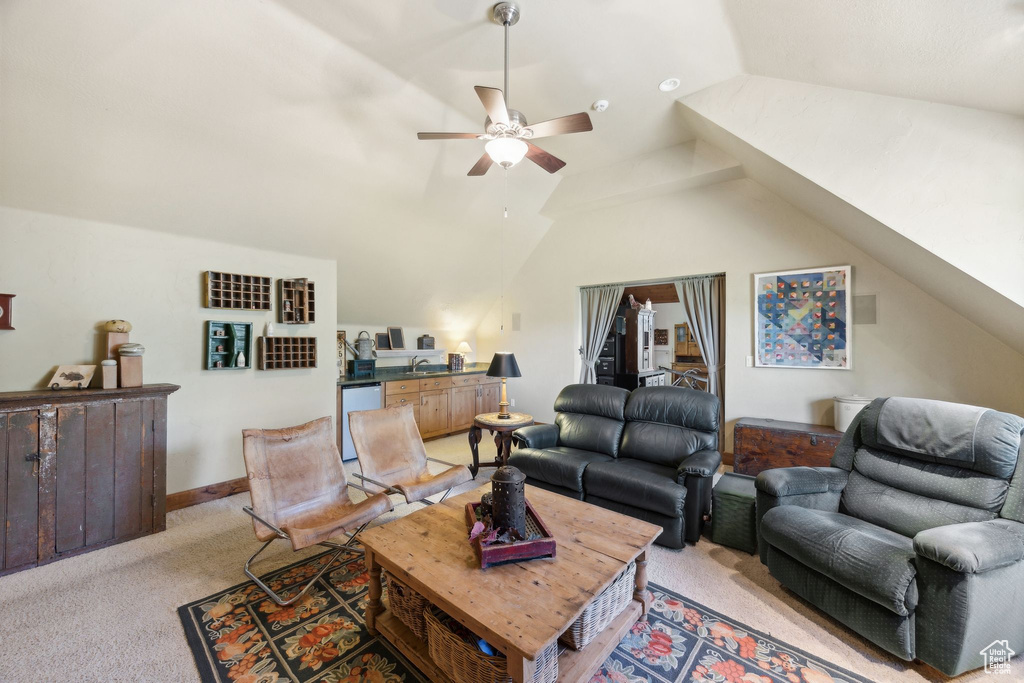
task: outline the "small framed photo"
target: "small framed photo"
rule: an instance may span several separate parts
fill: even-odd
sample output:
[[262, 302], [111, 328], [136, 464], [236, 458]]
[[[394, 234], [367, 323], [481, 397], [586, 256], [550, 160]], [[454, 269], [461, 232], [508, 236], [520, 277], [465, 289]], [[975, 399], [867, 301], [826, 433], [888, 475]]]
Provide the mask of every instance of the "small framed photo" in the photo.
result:
[[391, 346], [389, 338], [389, 334], [387, 332], [383, 333], [375, 333], [375, 346], [376, 350], [391, 350]]
[[387, 327], [387, 333], [390, 344], [390, 348], [393, 350], [404, 350], [405, 348], [403, 328], [399, 327]]

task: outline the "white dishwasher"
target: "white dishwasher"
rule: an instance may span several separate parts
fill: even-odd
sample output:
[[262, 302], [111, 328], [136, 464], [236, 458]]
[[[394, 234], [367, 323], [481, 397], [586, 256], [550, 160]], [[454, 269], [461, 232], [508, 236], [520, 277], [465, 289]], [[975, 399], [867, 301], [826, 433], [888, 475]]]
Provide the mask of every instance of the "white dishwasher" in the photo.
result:
[[380, 409], [382, 405], [381, 396], [381, 383], [375, 383], [346, 387], [342, 387], [342, 461], [356, 460], [356, 453], [350, 432], [348, 416], [349, 412]]

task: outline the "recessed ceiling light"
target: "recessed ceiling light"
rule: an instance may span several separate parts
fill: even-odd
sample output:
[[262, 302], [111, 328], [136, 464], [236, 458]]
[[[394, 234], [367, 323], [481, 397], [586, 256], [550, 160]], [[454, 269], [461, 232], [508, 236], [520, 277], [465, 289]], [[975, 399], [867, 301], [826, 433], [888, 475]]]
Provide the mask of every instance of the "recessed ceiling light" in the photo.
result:
[[603, 112], [609, 107], [609, 102], [604, 99], [600, 99], [595, 101], [592, 105], [592, 110], [599, 112]]
[[668, 92], [674, 90], [680, 86], [680, 80], [677, 78], [669, 78], [659, 83], [659, 89], [664, 92]]

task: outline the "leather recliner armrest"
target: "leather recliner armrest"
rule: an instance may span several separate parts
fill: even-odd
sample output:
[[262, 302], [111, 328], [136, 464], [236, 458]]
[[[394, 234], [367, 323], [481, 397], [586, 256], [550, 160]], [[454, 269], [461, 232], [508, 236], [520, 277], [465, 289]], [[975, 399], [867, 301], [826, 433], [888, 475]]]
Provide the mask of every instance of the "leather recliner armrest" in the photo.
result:
[[840, 491], [845, 487], [849, 474], [846, 470], [830, 467], [810, 467], [800, 466], [765, 470], [758, 474], [755, 480], [756, 489], [771, 496], [778, 498], [794, 495], [809, 495]]
[[716, 473], [721, 464], [721, 456], [719, 452], [714, 450], [706, 449], [694, 453], [683, 460], [677, 468], [676, 478], [677, 482], [682, 484], [687, 476], [692, 476], [711, 477]]
[[557, 425], [551, 424], [533, 425], [514, 430], [512, 438], [519, 447], [524, 447], [537, 449], [552, 448], [558, 445], [559, 429]]
[[917, 555], [940, 564], [958, 573], [981, 573], [1009, 565], [1024, 560], [1024, 524], [1004, 519], [946, 525], [921, 531], [914, 537], [914, 550]]

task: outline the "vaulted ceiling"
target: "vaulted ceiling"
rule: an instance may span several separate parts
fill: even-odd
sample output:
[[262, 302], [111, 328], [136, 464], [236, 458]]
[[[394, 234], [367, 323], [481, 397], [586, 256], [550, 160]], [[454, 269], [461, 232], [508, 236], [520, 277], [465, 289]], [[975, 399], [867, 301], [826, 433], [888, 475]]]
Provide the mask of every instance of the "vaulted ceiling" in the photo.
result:
[[[472, 85], [501, 85], [502, 30], [489, 21], [489, 0], [350, 2], [327, 0], [175, 0], [64, 0], [59, 8], [31, 0], [0, 2], [0, 204], [338, 259], [341, 321], [466, 329], [481, 318], [499, 291], [494, 261], [506, 191], [501, 172], [468, 179], [465, 173], [482, 152], [477, 141], [419, 142], [417, 130], [478, 131], [484, 119]], [[675, 100], [746, 73], [1024, 115], [1024, 1], [965, 3], [958, 0], [854, 0], [837, 4], [815, 0], [647, 0], [523, 0], [523, 18], [512, 31], [510, 104], [534, 121], [588, 109], [598, 97], [611, 100], [606, 113], [592, 113], [595, 131], [543, 142], [569, 165], [555, 177], [526, 162], [509, 172], [505, 275], [514, 273], [551, 224], [540, 211], [561, 178], [674, 146], [694, 138]], [[678, 91], [662, 94], [656, 85], [670, 75], [682, 81]]]

